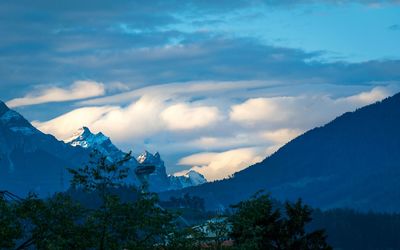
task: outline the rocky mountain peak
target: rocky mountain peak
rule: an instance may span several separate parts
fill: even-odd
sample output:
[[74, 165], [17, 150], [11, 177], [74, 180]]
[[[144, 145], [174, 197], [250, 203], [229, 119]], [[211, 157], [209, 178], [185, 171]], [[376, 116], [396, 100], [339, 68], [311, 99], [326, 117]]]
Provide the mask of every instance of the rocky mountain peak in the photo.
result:
[[5, 103], [0, 100], [0, 116], [1, 116], [9, 110], [9, 109]]

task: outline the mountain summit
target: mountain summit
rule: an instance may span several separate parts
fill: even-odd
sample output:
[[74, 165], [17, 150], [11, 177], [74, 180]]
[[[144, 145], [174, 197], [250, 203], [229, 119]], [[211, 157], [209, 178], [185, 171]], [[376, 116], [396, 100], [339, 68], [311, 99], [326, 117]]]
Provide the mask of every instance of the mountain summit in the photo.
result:
[[70, 143], [74, 146], [80, 145], [79, 146], [86, 148], [92, 145], [98, 144], [99, 145], [109, 140], [110, 139], [100, 132], [96, 134], [93, 134], [87, 127], [83, 127], [77, 130], [77, 132], [73, 134], [73, 136], [65, 141], [66, 143]]
[[1, 116], [6, 112], [9, 110], [9, 109], [4, 102], [0, 101], [0, 116]]
[[[69, 139], [64, 141], [74, 147], [80, 147], [91, 150], [96, 149], [102, 154], [108, 157], [113, 160], [122, 159], [124, 156], [126, 154], [119, 149], [111, 142], [110, 138], [106, 137], [103, 133], [100, 132], [96, 134], [92, 133], [88, 127], [82, 127], [75, 132]], [[135, 165], [136, 167], [136, 162]]]

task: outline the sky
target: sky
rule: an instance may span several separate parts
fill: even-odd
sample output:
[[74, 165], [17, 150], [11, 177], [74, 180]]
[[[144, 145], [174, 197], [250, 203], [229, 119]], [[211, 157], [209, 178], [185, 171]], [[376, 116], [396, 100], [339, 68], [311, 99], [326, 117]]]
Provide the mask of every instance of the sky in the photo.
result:
[[155, 0], [151, 1], [129, 0], [113, 1], [105, 0], [87, 1], [67, 0], [7, 1], [0, 1], [0, 99], [19, 112], [43, 132], [52, 134], [61, 140], [67, 139], [80, 127], [87, 126], [95, 132], [103, 132], [119, 147], [137, 154], [144, 150], [159, 152], [166, 163], [168, 172], [181, 174], [190, 169], [198, 171], [211, 180], [226, 178], [246, 167], [262, 160], [287, 142], [311, 128], [322, 125], [341, 114], [380, 100], [400, 90], [400, 0], [377, 1], [247, 0], [196, 1], [192, 0]]

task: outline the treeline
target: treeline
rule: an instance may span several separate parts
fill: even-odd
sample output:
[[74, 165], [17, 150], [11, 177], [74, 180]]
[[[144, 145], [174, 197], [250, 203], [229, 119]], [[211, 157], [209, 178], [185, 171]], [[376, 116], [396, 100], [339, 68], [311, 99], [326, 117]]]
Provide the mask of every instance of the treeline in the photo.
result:
[[379, 250], [400, 249], [400, 214], [392, 213], [375, 213], [371, 212], [367, 213], [363, 213], [348, 209], [335, 209], [333, 210], [325, 211], [315, 210], [313, 213], [313, 220], [308, 227], [312, 230], [316, 228], [324, 228], [326, 231], [328, 236], [327, 241], [336, 249], [373, 250]]
[[[359, 212], [351, 209], [334, 209], [326, 211], [315, 209], [312, 213], [312, 221], [306, 227], [306, 231], [311, 231], [323, 228], [328, 236], [327, 241], [334, 249], [353, 250], [389, 250], [400, 249], [400, 213]], [[200, 211], [193, 209], [193, 205], [187, 201], [196, 200], [202, 200], [200, 197], [193, 197], [186, 194], [180, 198], [173, 197], [165, 204], [176, 205], [169, 207], [177, 209], [178, 206], [185, 214], [185, 218], [189, 221], [204, 221], [208, 218], [216, 218], [222, 214], [208, 211]], [[281, 212], [285, 210], [285, 205], [273, 199], [273, 205], [281, 208]], [[230, 210], [225, 212], [225, 216], [230, 216]], [[189, 204], [185, 206], [181, 204]]]
[[[300, 202], [286, 203], [283, 209], [275, 207], [268, 195], [257, 195], [232, 207], [231, 215], [208, 221], [196, 226], [187, 225], [184, 219], [178, 214], [161, 206], [156, 194], [132, 190], [133, 197], [126, 196], [122, 199], [115, 191], [121, 188], [127, 175], [127, 169], [123, 168], [125, 162], [131, 159], [129, 155], [117, 162], [111, 163], [103, 156], [95, 154], [90, 164], [79, 169], [69, 171], [73, 176], [71, 189], [73, 192], [56, 194], [49, 199], [40, 199], [34, 195], [20, 200], [9, 200], [0, 194], [0, 249], [86, 249], [112, 250], [117, 249], [183, 249], [253, 249], [331, 249], [326, 242], [326, 236], [323, 230], [306, 231], [305, 227], [311, 220], [311, 209]], [[192, 206], [197, 209], [203, 209], [198, 198], [186, 196], [181, 200], [173, 200], [177, 205]], [[85, 206], [76, 200], [92, 197], [96, 205]], [[75, 199], [70, 195], [75, 193]]]
[[288, 202], [282, 204], [261, 193], [233, 206], [225, 214], [218, 214], [204, 210], [204, 199], [186, 194], [181, 197], [173, 197], [167, 201], [159, 201], [157, 194], [140, 191], [124, 185], [124, 180], [127, 176], [127, 169], [123, 168], [124, 162], [130, 159], [129, 155], [115, 163], [108, 162], [104, 156], [94, 154], [91, 163], [77, 170], [70, 170], [73, 176], [70, 190], [65, 193], [59, 193], [47, 199], [41, 199], [33, 195], [20, 199], [6, 192], [0, 192], [0, 249], [75, 249], [79, 250], [100, 249], [158, 249], [162, 250], [175, 249], [279, 249], [313, 250], [318, 249], [346, 249], [400, 249], [400, 214], [359, 213], [352, 210], [340, 209], [327, 211], [313, 210], [299, 201], [294, 203]]

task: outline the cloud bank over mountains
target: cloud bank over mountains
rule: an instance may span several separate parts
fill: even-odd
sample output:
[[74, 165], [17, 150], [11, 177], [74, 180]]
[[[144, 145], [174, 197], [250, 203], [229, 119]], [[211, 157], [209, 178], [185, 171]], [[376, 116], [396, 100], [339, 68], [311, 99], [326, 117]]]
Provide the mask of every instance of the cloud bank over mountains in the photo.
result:
[[268, 155], [289, 140], [309, 129], [322, 124], [345, 112], [379, 100], [400, 90], [400, 52], [398, 48], [399, 32], [394, 32], [400, 13], [399, 1], [241, 1], [152, 1], [150, 5], [137, 0], [109, 1], [52, 1], [48, 0], [30, 1], [8, 2], [0, 2], [0, 98], [28, 118], [42, 131], [56, 135], [60, 139], [67, 138], [80, 127], [87, 126], [96, 132], [102, 131], [124, 149], [160, 151], [167, 164], [169, 172], [176, 172], [193, 167], [211, 180], [226, 177]]
[[82, 81], [75, 81], [71, 86], [66, 89], [61, 88], [57, 87], [44, 88], [40, 90], [33, 93], [30, 93], [25, 96], [21, 98], [16, 98], [11, 100], [7, 102], [7, 105], [12, 108], [22, 106], [26, 106], [40, 104], [44, 103], [59, 102], [83, 99], [93, 97], [100, 96], [105, 94], [105, 88], [104, 84], [93, 81], [80, 80]]
[[[33, 124], [42, 131], [55, 135], [60, 139], [66, 139], [81, 126], [88, 126], [96, 132], [102, 131], [109, 136], [118, 144], [129, 147], [154, 148], [166, 154], [174, 154], [184, 151], [187, 155], [178, 160], [176, 170], [181, 166], [191, 167], [203, 174], [210, 180], [221, 179], [232, 174], [272, 153], [282, 145], [308, 129], [322, 125], [340, 114], [380, 100], [394, 93], [398, 88], [394, 86], [367, 88], [348, 96], [335, 98], [326, 93], [293, 93], [287, 96], [271, 95], [271, 90], [264, 92], [259, 87], [249, 91], [242, 82], [234, 83], [214, 82], [205, 84], [193, 83], [181, 84], [188, 89], [176, 88], [177, 84], [155, 86], [109, 97], [91, 100], [92, 105], [81, 104], [82, 106], [48, 121], [35, 121]], [[127, 96], [137, 96], [129, 103], [124, 106]], [[249, 86], [264, 85], [260, 82], [249, 82]], [[212, 89], [213, 94], [203, 95]], [[162, 94], [152, 96], [153, 92]], [[169, 89], [167, 94], [162, 89]], [[121, 103], [117, 104], [119, 98]]]

